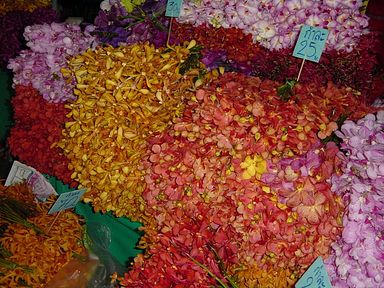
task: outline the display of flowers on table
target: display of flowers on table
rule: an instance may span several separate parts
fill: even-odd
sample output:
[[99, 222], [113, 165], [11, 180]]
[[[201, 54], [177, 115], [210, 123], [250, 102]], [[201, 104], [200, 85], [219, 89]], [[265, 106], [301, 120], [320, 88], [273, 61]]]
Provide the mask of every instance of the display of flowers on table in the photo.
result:
[[[74, 181], [89, 189], [84, 199], [97, 211], [108, 212], [142, 222], [144, 235], [138, 245], [145, 251], [134, 259], [127, 273], [113, 277], [123, 287], [292, 287], [317, 256], [322, 256], [326, 261], [332, 282], [337, 287], [351, 287], [366, 283], [378, 288], [382, 280], [382, 224], [380, 210], [382, 206], [382, 110], [369, 106], [384, 87], [380, 65], [375, 53], [375, 34], [367, 32], [367, 17], [358, 12], [360, 1], [190, 1], [183, 4], [181, 17], [173, 21], [173, 30], [167, 35], [169, 20], [163, 17], [166, 1], [126, 1], [104, 0], [96, 22], [82, 30], [77, 26], [56, 23], [27, 27], [25, 33], [30, 50], [25, 50], [8, 65], [15, 72], [14, 85], [17, 93], [13, 103], [16, 121], [9, 140], [12, 154], [41, 170], [48, 165], [53, 174], [68, 183]], [[301, 60], [291, 57], [291, 50], [302, 23], [327, 28], [330, 32], [326, 51], [319, 63], [306, 63], [301, 80], [283, 97], [279, 95], [286, 80], [295, 78]], [[43, 160], [43, 151], [52, 156], [53, 161]], [[370, 246], [369, 251], [363, 255], [362, 248]]]
[[[224, 65], [227, 71], [234, 71], [283, 82], [289, 78], [295, 78], [299, 71], [301, 59], [297, 59], [291, 55], [297, 36], [296, 32], [291, 45], [272, 50], [264, 47], [242, 28], [236, 26], [226, 27], [222, 26], [216, 27], [205, 22], [197, 26], [197, 23], [186, 24], [178, 23], [181, 18], [176, 18], [172, 25], [172, 31], [170, 35], [170, 43], [177, 44], [194, 39], [203, 46], [203, 61], [209, 69]], [[340, 85], [348, 85], [361, 92], [363, 97], [367, 103], [371, 103], [384, 93], [383, 70], [377, 55], [380, 47], [378, 34], [367, 30], [362, 34], [358, 26], [351, 26], [348, 31], [354, 38], [353, 49], [341, 51], [327, 44], [327, 49], [323, 54], [319, 64], [308, 61], [304, 66], [301, 81], [305, 83], [317, 83], [324, 86], [330, 80]], [[144, 5], [137, 7], [129, 14], [120, 1], [103, 1], [110, 4], [101, 9], [91, 30], [100, 43], [107, 43], [113, 46], [149, 41], [157, 46], [165, 46], [167, 37], [166, 33], [169, 26], [169, 19], [163, 16], [165, 8], [165, 1], [146, 1]], [[327, 2], [325, 5], [332, 7], [340, 5], [337, 9], [351, 9], [351, 5], [344, 3], [339, 4]], [[330, 7], [322, 12], [321, 17], [328, 18], [336, 17], [333, 11]], [[307, 7], [304, 15], [310, 15], [312, 10]], [[330, 31], [342, 31], [331, 25]], [[297, 24], [296, 30], [299, 31], [301, 25]], [[184, 4], [191, 6], [193, 1]], [[348, 21], [341, 17], [339, 21]], [[340, 33], [340, 39], [346, 34]], [[321, 23], [329, 23], [328, 19]], [[295, 19], [294, 14], [289, 17]], [[210, 4], [214, 7], [219, 4]], [[354, 15], [359, 12], [355, 9]], [[199, 3], [203, 6], [203, 0]], [[271, 7], [271, 3], [265, 6]], [[316, 26], [322, 25], [312, 24]]]
[[71, 78], [71, 73], [78, 80], [74, 93], [77, 97], [76, 101], [68, 105], [70, 121], [66, 123], [62, 138], [58, 145], [70, 162], [69, 166], [73, 172], [71, 177], [89, 190], [85, 198], [85, 202], [91, 202], [96, 211], [113, 211], [119, 216], [128, 216], [132, 219], [139, 220], [145, 209], [141, 196], [144, 186], [142, 182], [143, 173], [137, 169], [146, 147], [146, 139], [154, 133], [163, 131], [183, 112], [184, 101], [194, 96], [193, 89], [204, 82], [205, 66], [198, 61], [195, 41], [182, 46], [175, 46], [168, 48], [157, 48], [148, 44], [137, 44], [115, 48], [110, 46], [87, 51], [73, 58], [69, 63], [69, 69], [62, 72]]
[[[136, 259], [132, 268], [121, 282], [128, 287], [135, 286], [164, 287], [172, 284], [184, 287], [209, 287], [216, 281], [202, 266], [227, 283], [226, 274], [243, 288], [276, 283], [276, 277], [266, 276], [268, 271], [284, 270], [279, 277], [280, 287], [290, 287], [318, 255], [328, 258], [331, 243], [336, 240], [342, 228], [343, 201], [331, 191], [331, 185], [326, 181], [339, 169], [340, 161], [334, 160], [339, 148], [333, 143], [321, 145], [317, 135], [327, 126], [352, 107], [347, 107], [346, 95], [353, 96], [350, 90], [340, 90], [330, 85], [327, 90], [301, 86], [297, 90], [297, 99], [284, 103], [276, 93], [276, 83], [238, 74], [226, 73], [217, 80], [196, 92], [196, 97], [188, 103], [183, 116], [169, 129], [149, 139], [149, 150], [143, 164], [147, 186], [143, 193], [146, 204], [146, 212], [155, 216], [157, 227], [144, 227], [145, 234], [140, 245], [147, 248], [147, 255]], [[364, 109], [350, 116], [358, 118], [368, 112]], [[225, 267], [224, 272], [219, 269], [219, 264], [216, 254]], [[334, 115], [327, 117], [332, 110]], [[327, 95], [335, 97], [330, 100]]]

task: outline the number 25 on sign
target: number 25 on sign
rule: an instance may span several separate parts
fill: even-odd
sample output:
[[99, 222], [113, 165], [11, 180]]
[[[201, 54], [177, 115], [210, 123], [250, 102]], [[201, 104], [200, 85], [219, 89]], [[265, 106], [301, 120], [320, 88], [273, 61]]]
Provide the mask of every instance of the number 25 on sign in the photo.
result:
[[300, 77], [304, 64], [305, 60], [309, 60], [318, 63], [320, 59], [323, 50], [325, 46], [326, 40], [328, 36], [328, 30], [321, 28], [309, 26], [307, 25], [303, 25], [300, 32], [299, 37], [297, 41], [293, 52], [293, 56], [303, 59], [299, 72], [297, 79], [297, 83], [299, 81]]
[[328, 34], [328, 30], [316, 27], [309, 26], [305, 24], [301, 29], [296, 45], [294, 49], [293, 56], [303, 59], [308, 60], [315, 62], [319, 62], [322, 52], [325, 46], [325, 44]]

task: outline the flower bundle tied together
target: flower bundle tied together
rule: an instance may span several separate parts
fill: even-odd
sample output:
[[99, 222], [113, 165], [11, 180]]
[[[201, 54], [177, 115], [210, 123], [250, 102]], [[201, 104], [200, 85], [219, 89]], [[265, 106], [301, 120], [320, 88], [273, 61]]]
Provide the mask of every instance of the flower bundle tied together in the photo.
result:
[[[33, 203], [36, 207], [38, 215], [29, 217], [28, 220], [45, 232], [50, 229], [48, 234], [44, 233], [40, 234], [36, 233], [34, 229], [26, 227], [17, 223], [9, 224], [0, 238], [0, 245], [9, 253], [2, 263], [15, 263], [12, 269], [7, 269], [0, 265], [0, 285], [3, 287], [20, 287], [24, 286], [39, 287], [45, 287], [46, 283], [66, 264], [71, 260], [74, 254], [81, 255], [85, 255], [85, 249], [81, 242], [83, 230], [80, 219], [77, 215], [70, 211], [62, 211], [56, 225], [50, 227], [55, 216], [47, 214], [54, 201], [51, 199], [45, 203]], [[0, 195], [8, 197], [11, 196], [20, 201], [30, 201], [33, 199], [32, 192], [25, 184], [6, 187], [0, 186]], [[27, 193], [30, 197], [25, 197]], [[0, 224], [4, 223], [0, 220]]]
[[9, 145], [11, 154], [25, 164], [35, 168], [40, 172], [56, 177], [68, 184], [73, 182], [70, 176], [71, 174], [68, 168], [68, 159], [61, 154], [61, 150], [53, 144], [61, 138], [61, 132], [65, 122], [67, 120], [66, 115], [68, 111], [62, 103], [50, 103], [44, 100], [39, 92], [30, 86], [15, 85], [15, 95], [12, 99], [13, 115], [15, 123], [11, 130], [7, 141]]
[[278, 50], [293, 47], [301, 27], [303, 24], [321, 27], [329, 30], [326, 48], [332, 50], [334, 49], [351, 51], [355, 45], [359, 37], [365, 33], [368, 25], [368, 17], [360, 13], [359, 9], [362, 1], [322, 1], [296, 0], [282, 1], [278, 0], [256, 1], [240, 0], [236, 1], [206, 0], [200, 1], [184, 1], [180, 15], [176, 20], [182, 23], [191, 23], [197, 26], [201, 24], [208, 23], [216, 27], [222, 27], [227, 28], [232, 27], [241, 29], [246, 33], [252, 35], [254, 41], [259, 43], [263, 46], [270, 50]]

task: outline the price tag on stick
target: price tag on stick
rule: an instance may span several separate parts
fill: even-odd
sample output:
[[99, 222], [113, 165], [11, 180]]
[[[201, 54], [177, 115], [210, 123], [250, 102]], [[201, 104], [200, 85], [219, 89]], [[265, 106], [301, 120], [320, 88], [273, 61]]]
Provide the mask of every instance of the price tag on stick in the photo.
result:
[[174, 17], [172, 18], [179, 17], [181, 9], [182, 4], [182, 0], [168, 0], [167, 3], [166, 9], [166, 13], [165, 16], [170, 17]]
[[321, 257], [318, 257], [312, 264], [308, 269], [302, 276], [295, 285], [295, 288], [332, 288], [329, 278], [324, 265], [323, 261]]
[[168, 33], [167, 37], [167, 41], [166, 43], [168, 47], [171, 33], [172, 25], [173, 18], [179, 17], [181, 9], [182, 4], [182, 0], [168, 0], [167, 3], [165, 16], [170, 17], [171, 17], [169, 25]]
[[82, 189], [80, 190], [76, 190], [60, 194], [56, 201], [48, 212], [48, 214], [52, 214], [56, 212], [72, 208], [74, 208], [76, 205], [80, 200], [83, 194], [85, 193], [86, 189]]
[[297, 41], [293, 52], [293, 56], [299, 58], [303, 59], [297, 79], [298, 82], [304, 65], [305, 60], [309, 60], [318, 63], [325, 46], [326, 40], [328, 36], [328, 30], [322, 28], [309, 26], [307, 25], [303, 25], [300, 32], [299, 37]]
[[300, 32], [299, 37], [296, 44], [293, 52], [293, 56], [303, 59], [308, 60], [315, 62], [319, 62], [322, 53], [325, 46], [326, 40], [328, 36], [328, 30], [322, 28], [314, 27], [306, 25], [303, 25]]

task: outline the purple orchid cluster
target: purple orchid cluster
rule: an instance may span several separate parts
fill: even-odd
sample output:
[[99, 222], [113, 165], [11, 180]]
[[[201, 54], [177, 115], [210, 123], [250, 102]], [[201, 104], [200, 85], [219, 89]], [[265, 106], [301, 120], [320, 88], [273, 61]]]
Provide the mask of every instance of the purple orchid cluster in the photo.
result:
[[332, 245], [333, 253], [327, 261], [327, 268], [330, 274], [334, 287], [350, 288], [355, 287], [383, 287], [384, 279], [384, 177], [384, 109], [375, 115], [369, 114], [356, 123], [350, 120], [346, 121], [336, 135], [343, 140], [341, 148], [346, 154], [341, 156], [344, 163], [341, 176], [335, 175], [331, 178], [332, 184], [332, 190], [341, 195], [348, 205], [343, 219], [344, 230], [341, 238]]
[[278, 50], [293, 47], [303, 24], [320, 27], [330, 30], [326, 46], [328, 50], [340, 50], [351, 51], [356, 44], [359, 37], [367, 32], [368, 17], [359, 13], [362, 0], [325, 0], [321, 1], [299, 0], [264, 0], [260, 1], [238, 0], [202, 0], [198, 1], [184, 1], [180, 16], [177, 20], [182, 23], [189, 23], [197, 26], [206, 23], [219, 27], [227, 28], [231, 27], [238, 28], [252, 35], [254, 41], [271, 50]]
[[36, 9], [32, 12], [26, 11], [11, 11], [0, 17], [0, 27], [3, 27], [0, 31], [0, 43], [6, 43], [6, 45], [0, 45], [0, 67], [6, 67], [9, 60], [17, 55], [22, 50], [25, 45], [25, 41], [23, 37], [23, 32], [25, 27], [29, 25], [37, 24], [48, 23], [54, 22], [60, 20], [55, 10], [49, 7], [42, 7]]
[[149, 41], [158, 47], [164, 45], [167, 37], [166, 28], [168, 24], [168, 20], [164, 16], [166, 4], [166, 0], [156, 0], [146, 1], [145, 3], [134, 8], [132, 12], [128, 12], [120, 0], [106, 0], [101, 3], [101, 8], [95, 20], [93, 25], [89, 27], [100, 43], [108, 44], [114, 47], [124, 44], [130, 44]]
[[13, 81], [14, 85], [22, 85], [26, 86], [31, 85], [41, 93], [44, 99], [50, 102], [59, 103], [76, 98], [73, 94], [73, 89], [75, 84], [74, 80], [64, 78], [60, 70], [67, 66], [67, 59], [83, 52], [92, 45], [94, 41], [94, 37], [87, 33], [82, 31], [78, 25], [63, 23], [54, 23], [50, 24], [43, 24], [28, 26], [25, 29], [24, 36], [27, 41], [27, 45], [30, 49], [21, 51], [19, 56], [10, 60], [7, 68], [11, 69], [14, 74]]

